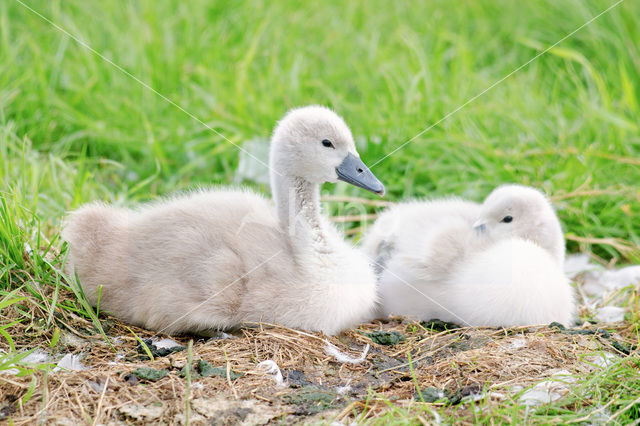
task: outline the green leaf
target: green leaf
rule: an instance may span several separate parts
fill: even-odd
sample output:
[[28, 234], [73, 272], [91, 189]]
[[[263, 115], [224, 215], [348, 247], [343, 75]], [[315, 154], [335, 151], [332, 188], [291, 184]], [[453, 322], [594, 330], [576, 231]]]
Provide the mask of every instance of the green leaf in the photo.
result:
[[369, 333], [363, 333], [368, 337], [376, 344], [385, 345], [394, 345], [400, 342], [405, 340], [405, 337], [401, 334], [395, 331], [388, 332], [382, 331], [376, 331]]
[[[2, 335], [7, 341], [9, 345], [11, 351], [14, 352], [15, 350], [15, 346], [12, 337], [4, 330], [4, 326], [3, 328], [0, 328], [0, 335]], [[18, 322], [14, 322], [14, 324], [16, 323]]]
[[[224, 367], [214, 367], [208, 362], [200, 359], [197, 363], [197, 370], [199, 374], [203, 377], [217, 376], [220, 377], [227, 378], [227, 369]], [[235, 380], [243, 376], [243, 373], [237, 373], [229, 369], [230, 373], [229, 375], [231, 380]]]
[[131, 332], [138, 341], [140, 346], [144, 351], [147, 355], [150, 360], [154, 362], [154, 357], [151, 351], [147, 345], [144, 340], [143, 340], [134, 332], [130, 328], [125, 326], [125, 328]]
[[53, 334], [50, 344], [50, 348], [52, 348], [53, 349], [56, 345], [59, 339], [60, 333], [60, 329], [57, 327], [56, 327]]
[[135, 369], [132, 373], [140, 379], [150, 381], [156, 381], [161, 379], [168, 375], [169, 371], [165, 369], [156, 369], [145, 367], [140, 367], [142, 368]]
[[21, 399], [22, 404], [24, 404], [29, 401], [29, 400], [33, 395], [36, 389], [37, 383], [37, 379], [35, 375], [32, 375], [32, 379], [26, 393], [24, 395]]

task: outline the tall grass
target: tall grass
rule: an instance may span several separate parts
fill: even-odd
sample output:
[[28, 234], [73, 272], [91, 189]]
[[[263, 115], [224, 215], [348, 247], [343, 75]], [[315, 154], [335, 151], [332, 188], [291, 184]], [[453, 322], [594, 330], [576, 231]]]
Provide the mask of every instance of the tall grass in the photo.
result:
[[[269, 134], [275, 122], [289, 107], [312, 103], [330, 104], [344, 115], [353, 128], [364, 158], [373, 163], [614, 3], [611, 0], [530, 3], [521, 4], [507, 1], [473, 2], [324, 2], [302, 6], [294, 2], [214, 4], [203, 1], [176, 4], [145, 1], [126, 3], [66, 1], [31, 1], [27, 4], [237, 143]], [[376, 166], [375, 171], [386, 183], [390, 199], [455, 193], [479, 200], [500, 182], [518, 182], [535, 185], [555, 194], [579, 188], [605, 190], [606, 194], [565, 199], [559, 206], [567, 231], [580, 236], [619, 237], [640, 244], [639, 155], [640, 151], [639, 108], [640, 31], [634, 21], [638, 5], [627, 0]], [[40, 194], [55, 198], [57, 209], [42, 211], [56, 218], [66, 209], [92, 198], [112, 199], [117, 191], [122, 200], [145, 198], [199, 183], [232, 182], [238, 149], [62, 33], [16, 1], [0, 4], [0, 121], [20, 138], [27, 138], [42, 155], [54, 154], [63, 162], [83, 158], [80, 180], [70, 192]], [[104, 192], [93, 193], [78, 186], [108, 169]], [[594, 248], [605, 258], [620, 256], [611, 246]], [[2, 186], [12, 185], [16, 176], [8, 176]], [[145, 182], [133, 195], [126, 190]], [[339, 188], [355, 195], [357, 190]]]

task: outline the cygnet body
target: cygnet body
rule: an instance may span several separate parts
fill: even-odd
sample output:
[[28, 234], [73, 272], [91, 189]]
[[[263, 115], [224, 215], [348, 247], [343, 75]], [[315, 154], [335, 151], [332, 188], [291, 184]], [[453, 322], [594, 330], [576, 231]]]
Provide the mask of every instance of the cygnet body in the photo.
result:
[[427, 294], [437, 302], [428, 301], [430, 318], [436, 318], [464, 325], [506, 327], [522, 325], [548, 324], [555, 321], [570, 327], [575, 311], [573, 290], [561, 267], [549, 251], [530, 241], [517, 237], [512, 237], [496, 241], [485, 249], [477, 251], [453, 268], [450, 275], [441, 286], [433, 286]]
[[363, 239], [362, 249], [367, 256], [374, 260], [377, 272], [383, 275], [385, 270], [409, 276], [416, 274], [421, 276], [420, 271], [404, 271], [408, 268], [427, 266], [428, 279], [435, 280], [443, 279], [449, 272], [452, 265], [464, 252], [466, 243], [473, 235], [472, 225], [479, 217], [481, 210], [481, 204], [453, 197], [445, 199], [411, 201], [392, 205], [383, 212]]
[[[519, 185], [504, 185], [495, 189], [485, 200], [482, 205], [458, 199], [438, 200], [405, 203], [394, 206], [382, 214], [364, 240], [363, 251], [378, 263], [380, 304], [377, 316], [384, 317], [390, 314], [403, 315], [424, 320], [435, 318], [449, 319], [465, 325], [502, 325], [527, 324], [530, 318], [524, 314], [514, 315], [505, 324], [496, 324], [487, 317], [485, 322], [477, 315], [469, 319], [457, 312], [467, 303], [474, 304], [479, 287], [472, 286], [472, 277], [496, 278], [496, 285], [482, 287], [497, 293], [484, 295], [498, 302], [518, 293], [502, 293], [499, 284], [520, 289], [521, 301], [526, 299], [525, 288], [542, 291], [548, 287], [537, 282], [541, 275], [525, 275], [509, 272], [523, 266], [532, 265], [543, 270], [546, 282], [571, 290], [561, 268], [564, 257], [564, 239], [559, 221], [548, 199], [539, 190]], [[503, 311], [506, 319], [513, 300], [497, 306], [474, 305], [478, 312]], [[505, 247], [496, 243], [514, 240], [519, 239], [518, 243], [511, 243], [512, 248], [523, 252], [501, 257]], [[568, 316], [564, 313], [573, 310], [573, 301], [564, 300], [564, 308], [555, 313], [559, 321]], [[484, 256], [487, 253], [493, 253], [496, 262], [491, 267]], [[532, 306], [530, 312], [545, 311]], [[456, 283], [457, 276], [466, 278]], [[506, 276], [513, 277], [505, 282]]]
[[290, 111], [279, 123], [273, 133], [270, 151], [271, 185], [275, 207], [264, 197], [249, 190], [217, 189], [201, 191], [142, 206], [134, 211], [94, 204], [83, 207], [69, 216], [63, 235], [70, 245], [69, 270], [76, 273], [89, 300], [96, 305], [100, 294], [100, 307], [134, 324], [168, 333], [195, 332], [231, 328], [247, 322], [274, 322], [291, 327], [334, 334], [368, 318], [376, 305], [375, 275], [366, 257], [349, 245], [330, 222], [322, 215], [319, 200], [319, 186], [324, 182], [345, 181], [380, 194], [385, 189], [359, 158], [350, 130], [340, 117], [326, 107], [311, 106]]

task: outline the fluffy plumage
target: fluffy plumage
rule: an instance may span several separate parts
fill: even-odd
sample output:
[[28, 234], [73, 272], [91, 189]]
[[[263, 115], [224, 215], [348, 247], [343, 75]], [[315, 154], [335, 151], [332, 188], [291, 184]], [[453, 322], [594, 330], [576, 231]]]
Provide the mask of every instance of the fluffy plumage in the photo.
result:
[[[428, 270], [428, 277], [433, 280], [441, 280], [447, 275], [453, 263], [463, 256], [466, 244], [474, 235], [472, 224], [478, 219], [481, 209], [480, 204], [453, 197], [448, 199], [424, 200], [417, 200], [393, 205], [383, 212], [365, 236], [362, 243], [362, 249], [367, 256], [374, 260], [378, 273], [384, 275], [383, 270], [388, 269], [404, 275], [404, 269], [423, 264]], [[422, 275], [419, 271], [408, 273], [409, 276], [415, 273]]]
[[533, 242], [516, 237], [499, 240], [484, 250], [478, 251], [452, 269], [450, 276], [444, 281], [443, 285], [430, 287], [428, 295], [438, 302], [426, 301], [428, 308], [423, 312], [429, 312], [430, 318], [437, 318], [465, 325], [498, 326], [506, 327], [520, 325], [545, 324], [555, 321], [570, 326], [575, 309], [573, 290], [561, 267], [549, 252]]
[[[376, 304], [375, 276], [365, 256], [346, 243], [338, 232], [320, 212], [319, 185], [324, 181], [337, 181], [337, 169], [347, 154], [358, 156], [350, 130], [341, 118], [327, 108], [314, 106], [291, 110], [277, 126], [272, 137], [270, 157], [272, 191], [276, 206], [260, 195], [249, 190], [217, 189], [197, 192], [141, 206], [133, 211], [96, 204], [86, 206], [70, 214], [62, 235], [70, 244], [70, 270], [77, 273], [84, 291], [93, 303], [97, 302], [98, 287], [102, 286], [101, 308], [137, 325], [170, 333], [195, 332], [233, 327], [245, 322], [276, 322], [291, 327], [334, 334], [369, 317]], [[322, 140], [331, 141], [332, 147], [324, 146]]]
[[[448, 319], [468, 325], [501, 325], [528, 324], [532, 318], [551, 321], [564, 320], [573, 313], [573, 301], [561, 295], [570, 287], [562, 272], [561, 266], [564, 258], [564, 241], [560, 223], [548, 199], [539, 190], [519, 185], [505, 185], [497, 188], [486, 198], [482, 205], [455, 198], [442, 200], [416, 201], [395, 205], [382, 214], [365, 238], [362, 250], [378, 263], [379, 289], [381, 301], [378, 316], [397, 314], [426, 320], [434, 318]], [[547, 302], [543, 298], [527, 297], [527, 288], [534, 292], [546, 292]], [[485, 284], [495, 277], [493, 285], [473, 285], [474, 277]], [[525, 270], [540, 268], [537, 274], [519, 274], [519, 270]], [[544, 309], [555, 305], [554, 298], [562, 308], [552, 312]], [[507, 253], [505, 241], [510, 241], [509, 247], [522, 252]], [[480, 300], [494, 300], [494, 305], [483, 305]], [[548, 319], [534, 313], [548, 312]], [[503, 324], [496, 323], [495, 318], [505, 320]], [[519, 303], [523, 309], [512, 310]], [[558, 287], [557, 294], [552, 291], [554, 285]], [[519, 292], [504, 291], [508, 287]], [[511, 271], [511, 278], [507, 279], [507, 271]], [[484, 299], [478, 293], [483, 291]]]

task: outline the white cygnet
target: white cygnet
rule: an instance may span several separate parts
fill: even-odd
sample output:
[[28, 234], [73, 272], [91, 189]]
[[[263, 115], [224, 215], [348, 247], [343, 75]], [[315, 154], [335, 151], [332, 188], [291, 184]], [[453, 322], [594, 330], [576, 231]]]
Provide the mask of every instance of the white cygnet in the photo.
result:
[[338, 115], [324, 107], [310, 106], [291, 111], [279, 122], [272, 135], [270, 157], [271, 185], [275, 207], [261, 195], [246, 189], [222, 189], [204, 190], [141, 206], [134, 210], [92, 204], [70, 213], [62, 234], [70, 247], [68, 271], [77, 275], [87, 297], [95, 305], [99, 299], [100, 308], [136, 325], [169, 333], [194, 332], [231, 328], [247, 322], [275, 322], [290, 327], [335, 334], [370, 317], [376, 306], [375, 274], [366, 256], [345, 242], [341, 234], [321, 213], [318, 190], [322, 183], [342, 180], [382, 195], [385, 189], [359, 158], [350, 129]]
[[572, 325], [576, 309], [573, 289], [562, 268], [548, 251], [531, 241], [516, 237], [512, 237], [497, 241], [485, 249], [475, 252], [453, 268], [450, 275], [441, 286], [435, 286], [428, 295], [438, 302], [438, 305], [430, 303], [429, 313], [431, 317], [464, 325], [504, 327], [527, 325], [548, 324], [555, 321], [568, 326]]
[[[451, 320], [462, 325], [504, 325], [529, 324], [526, 305], [521, 312], [502, 324], [494, 323], [488, 315], [485, 322], [477, 315], [466, 319], [462, 307], [468, 302], [472, 304], [481, 288], [471, 286], [472, 277], [487, 279], [493, 275], [496, 279], [496, 286], [483, 286], [485, 290], [499, 293], [484, 295], [498, 302], [504, 301], [497, 284], [519, 289], [524, 296], [523, 289], [530, 288], [534, 291], [548, 291], [548, 286], [536, 282], [540, 275], [511, 274], [512, 270], [530, 265], [541, 268], [547, 282], [559, 286], [558, 293], [572, 292], [569, 283], [563, 275], [561, 266], [564, 258], [564, 241], [560, 223], [547, 197], [536, 189], [519, 185], [504, 185], [495, 189], [486, 199], [482, 205], [458, 199], [409, 202], [393, 206], [382, 214], [365, 238], [362, 250], [377, 263], [379, 279], [380, 306], [377, 315], [384, 318], [391, 313], [426, 320], [435, 318]], [[563, 307], [538, 322], [563, 321], [573, 313], [573, 299], [558, 295]], [[501, 311], [504, 318], [516, 301], [509, 301], [505, 305], [476, 306], [478, 312]], [[509, 241], [514, 250], [523, 250], [505, 257], [505, 241]], [[486, 253], [493, 253], [496, 263], [490, 267], [486, 257]], [[544, 306], [530, 312], [545, 312]], [[503, 280], [507, 276], [513, 276], [509, 282]], [[546, 297], [555, 297], [552, 291]], [[459, 282], [453, 281], [462, 276]]]

